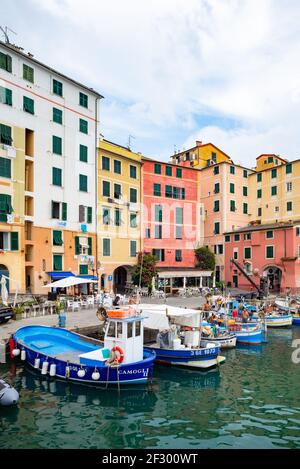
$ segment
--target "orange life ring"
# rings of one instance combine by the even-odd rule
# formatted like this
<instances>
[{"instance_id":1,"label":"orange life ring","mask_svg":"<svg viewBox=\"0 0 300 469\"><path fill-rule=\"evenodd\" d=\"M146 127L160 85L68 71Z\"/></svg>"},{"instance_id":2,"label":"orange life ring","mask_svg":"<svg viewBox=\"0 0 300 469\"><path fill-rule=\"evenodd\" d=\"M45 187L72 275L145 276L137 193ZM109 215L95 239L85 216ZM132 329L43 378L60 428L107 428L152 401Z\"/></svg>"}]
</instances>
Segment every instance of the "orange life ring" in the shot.
<instances>
[{"instance_id":1,"label":"orange life ring","mask_svg":"<svg viewBox=\"0 0 300 469\"><path fill-rule=\"evenodd\" d=\"M111 353L114 353L114 361L115 361L120 364L123 362L124 358L124 350L119 346L115 346L111 349ZM119 356L115 356L117 355L113 352L119 352Z\"/></svg>"}]
</instances>

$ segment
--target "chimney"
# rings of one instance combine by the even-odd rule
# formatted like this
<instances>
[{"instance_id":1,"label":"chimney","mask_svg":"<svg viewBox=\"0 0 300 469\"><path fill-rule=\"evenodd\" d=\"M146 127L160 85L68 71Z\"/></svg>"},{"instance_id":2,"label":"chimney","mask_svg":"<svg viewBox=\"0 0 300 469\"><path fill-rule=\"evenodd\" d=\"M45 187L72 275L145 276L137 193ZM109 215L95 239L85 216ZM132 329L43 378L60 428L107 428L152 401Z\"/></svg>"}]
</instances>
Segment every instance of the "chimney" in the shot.
<instances>
[{"instance_id":1,"label":"chimney","mask_svg":"<svg viewBox=\"0 0 300 469\"><path fill-rule=\"evenodd\" d=\"M202 141L200 141L196 140L196 146L199 147L202 145Z\"/></svg>"}]
</instances>

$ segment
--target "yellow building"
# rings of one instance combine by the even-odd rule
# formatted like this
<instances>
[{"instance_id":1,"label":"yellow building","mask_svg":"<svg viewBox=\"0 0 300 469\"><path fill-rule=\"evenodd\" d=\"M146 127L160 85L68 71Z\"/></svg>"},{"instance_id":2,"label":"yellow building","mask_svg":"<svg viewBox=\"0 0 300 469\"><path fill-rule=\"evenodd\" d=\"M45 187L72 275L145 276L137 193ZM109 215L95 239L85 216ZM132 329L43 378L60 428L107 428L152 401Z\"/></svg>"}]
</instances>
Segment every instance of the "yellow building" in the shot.
<instances>
[{"instance_id":1,"label":"yellow building","mask_svg":"<svg viewBox=\"0 0 300 469\"><path fill-rule=\"evenodd\" d=\"M256 173L249 174L249 201L251 217L251 221L263 224L268 223L284 222L292 220L293 221L300 219L300 194L299 189L300 167L300 160L289 162L275 155L261 155L257 160Z\"/></svg>"},{"instance_id":2,"label":"yellow building","mask_svg":"<svg viewBox=\"0 0 300 469\"><path fill-rule=\"evenodd\" d=\"M0 257L0 276L4 275L10 279L7 282L7 289L12 293L17 290L21 293L25 293L25 258L24 235L25 182L25 130L17 127L11 127L1 120L0 125ZM14 146L10 146L13 140Z\"/></svg>"},{"instance_id":3,"label":"yellow building","mask_svg":"<svg viewBox=\"0 0 300 469\"><path fill-rule=\"evenodd\" d=\"M196 141L196 145L192 148L176 153L171 157L172 163L179 164L187 166L191 166L197 169L203 169L214 164L218 164L223 162L232 163L231 159L228 155L213 144L209 143L204 144L200 141Z\"/></svg>"},{"instance_id":4,"label":"yellow building","mask_svg":"<svg viewBox=\"0 0 300 469\"><path fill-rule=\"evenodd\" d=\"M98 207L97 211L98 221L98 260L100 261L101 287L109 291L113 290L119 292L125 291L126 282L130 282L132 266L137 263L137 254L142 249L141 230L141 200L142 196L141 173L141 154L133 152L129 149L103 139L99 141L98 158Z\"/></svg>"}]
</instances>

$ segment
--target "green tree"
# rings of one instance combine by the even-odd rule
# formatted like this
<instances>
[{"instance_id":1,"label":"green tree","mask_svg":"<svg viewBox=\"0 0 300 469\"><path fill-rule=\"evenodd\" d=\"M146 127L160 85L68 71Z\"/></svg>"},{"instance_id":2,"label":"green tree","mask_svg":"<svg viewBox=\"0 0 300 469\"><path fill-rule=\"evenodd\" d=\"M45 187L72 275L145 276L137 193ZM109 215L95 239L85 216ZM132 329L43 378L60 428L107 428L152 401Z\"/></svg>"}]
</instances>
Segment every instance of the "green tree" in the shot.
<instances>
[{"instance_id":1,"label":"green tree","mask_svg":"<svg viewBox=\"0 0 300 469\"><path fill-rule=\"evenodd\" d=\"M132 280L135 285L139 285L141 277L141 286L148 287L152 286L152 278L157 276L157 258L150 253L144 252L138 252L138 259L137 264L134 268L132 275Z\"/></svg>"},{"instance_id":2,"label":"green tree","mask_svg":"<svg viewBox=\"0 0 300 469\"><path fill-rule=\"evenodd\" d=\"M215 254L207 247L199 247L195 249L196 263L196 267L197 267L203 270L214 270L215 268L216 261L215 260Z\"/></svg>"}]
</instances>

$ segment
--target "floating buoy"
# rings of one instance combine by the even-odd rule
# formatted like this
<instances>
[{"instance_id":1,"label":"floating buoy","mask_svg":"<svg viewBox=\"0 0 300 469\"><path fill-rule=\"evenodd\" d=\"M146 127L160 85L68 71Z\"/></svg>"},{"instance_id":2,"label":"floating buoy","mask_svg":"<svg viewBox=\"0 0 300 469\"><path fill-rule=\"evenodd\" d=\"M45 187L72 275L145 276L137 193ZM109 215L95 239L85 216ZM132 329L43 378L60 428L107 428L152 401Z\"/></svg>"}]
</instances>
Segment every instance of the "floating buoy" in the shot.
<instances>
[{"instance_id":1,"label":"floating buoy","mask_svg":"<svg viewBox=\"0 0 300 469\"><path fill-rule=\"evenodd\" d=\"M24 361L26 360L26 351L23 349L21 352L21 360Z\"/></svg>"},{"instance_id":2,"label":"floating buoy","mask_svg":"<svg viewBox=\"0 0 300 469\"><path fill-rule=\"evenodd\" d=\"M85 375L86 374L84 369L80 369L79 371L78 369L77 375L79 378L83 378Z\"/></svg>"},{"instance_id":3,"label":"floating buoy","mask_svg":"<svg viewBox=\"0 0 300 469\"><path fill-rule=\"evenodd\" d=\"M56 374L56 364L51 364L50 366L50 370L49 372L50 376L55 376Z\"/></svg>"},{"instance_id":4,"label":"floating buoy","mask_svg":"<svg viewBox=\"0 0 300 469\"><path fill-rule=\"evenodd\" d=\"M40 365L40 358L36 358L34 362L34 368L38 369Z\"/></svg>"},{"instance_id":5,"label":"floating buoy","mask_svg":"<svg viewBox=\"0 0 300 469\"><path fill-rule=\"evenodd\" d=\"M13 405L17 403L19 399L19 395L17 391L11 386L4 381L0 379L0 405L4 406L8 406Z\"/></svg>"},{"instance_id":6,"label":"floating buoy","mask_svg":"<svg viewBox=\"0 0 300 469\"><path fill-rule=\"evenodd\" d=\"M19 355L20 355L20 349L13 349L12 352L13 357L15 357Z\"/></svg>"},{"instance_id":7,"label":"floating buoy","mask_svg":"<svg viewBox=\"0 0 300 469\"><path fill-rule=\"evenodd\" d=\"M42 375L46 375L48 371L49 362L45 361L44 361L42 365L42 369L41 373Z\"/></svg>"},{"instance_id":8,"label":"floating buoy","mask_svg":"<svg viewBox=\"0 0 300 469\"><path fill-rule=\"evenodd\" d=\"M100 379L100 374L95 368L95 370L92 374L92 379L95 380L95 381Z\"/></svg>"}]
</instances>

